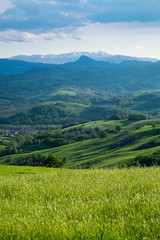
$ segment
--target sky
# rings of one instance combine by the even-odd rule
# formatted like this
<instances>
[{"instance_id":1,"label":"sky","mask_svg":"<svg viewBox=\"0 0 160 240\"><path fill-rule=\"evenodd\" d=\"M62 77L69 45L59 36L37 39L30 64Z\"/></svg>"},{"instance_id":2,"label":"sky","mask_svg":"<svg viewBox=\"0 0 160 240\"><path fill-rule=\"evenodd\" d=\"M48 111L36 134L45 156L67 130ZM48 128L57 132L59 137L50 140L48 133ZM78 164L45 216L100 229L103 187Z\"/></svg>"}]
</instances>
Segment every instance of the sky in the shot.
<instances>
[{"instance_id":1,"label":"sky","mask_svg":"<svg viewBox=\"0 0 160 240\"><path fill-rule=\"evenodd\" d=\"M102 51L114 55L118 54L131 56L144 57L160 58L160 0L72 0L0 0L0 58L5 58L17 55L50 54L56 54L81 51L94 52Z\"/></svg>"}]
</instances>

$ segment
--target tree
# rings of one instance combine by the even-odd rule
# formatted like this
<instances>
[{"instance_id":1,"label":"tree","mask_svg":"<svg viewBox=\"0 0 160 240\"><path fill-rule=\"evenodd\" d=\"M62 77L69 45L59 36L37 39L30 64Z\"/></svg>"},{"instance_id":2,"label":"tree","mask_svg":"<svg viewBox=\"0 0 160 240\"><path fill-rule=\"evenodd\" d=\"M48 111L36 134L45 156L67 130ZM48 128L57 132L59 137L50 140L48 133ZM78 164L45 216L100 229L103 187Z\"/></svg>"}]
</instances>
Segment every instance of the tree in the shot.
<instances>
[{"instance_id":1,"label":"tree","mask_svg":"<svg viewBox=\"0 0 160 240\"><path fill-rule=\"evenodd\" d=\"M155 130L156 126L155 124L152 124L152 129Z\"/></svg>"},{"instance_id":2,"label":"tree","mask_svg":"<svg viewBox=\"0 0 160 240\"><path fill-rule=\"evenodd\" d=\"M50 167L55 168L61 168L65 165L64 164L57 156L53 155L49 155L44 161L44 165L45 167L49 167L52 168Z\"/></svg>"},{"instance_id":3,"label":"tree","mask_svg":"<svg viewBox=\"0 0 160 240\"><path fill-rule=\"evenodd\" d=\"M119 125L118 124L115 128L115 129L117 132L121 131L122 127Z\"/></svg>"},{"instance_id":4,"label":"tree","mask_svg":"<svg viewBox=\"0 0 160 240\"><path fill-rule=\"evenodd\" d=\"M104 131L100 133L100 138L104 138L107 137L107 133Z\"/></svg>"},{"instance_id":5,"label":"tree","mask_svg":"<svg viewBox=\"0 0 160 240\"><path fill-rule=\"evenodd\" d=\"M67 158L65 157L64 156L62 160L64 164L65 163L67 162Z\"/></svg>"}]
</instances>

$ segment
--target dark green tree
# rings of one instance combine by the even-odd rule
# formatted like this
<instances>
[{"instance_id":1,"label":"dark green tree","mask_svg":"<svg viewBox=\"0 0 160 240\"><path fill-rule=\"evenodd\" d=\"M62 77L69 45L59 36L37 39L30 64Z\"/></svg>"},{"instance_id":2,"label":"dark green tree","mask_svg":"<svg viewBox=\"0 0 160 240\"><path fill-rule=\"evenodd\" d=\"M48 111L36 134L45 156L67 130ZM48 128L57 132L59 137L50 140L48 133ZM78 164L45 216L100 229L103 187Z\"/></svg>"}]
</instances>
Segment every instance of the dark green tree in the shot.
<instances>
[{"instance_id":1,"label":"dark green tree","mask_svg":"<svg viewBox=\"0 0 160 240\"><path fill-rule=\"evenodd\" d=\"M65 165L64 164L57 156L53 155L49 155L44 161L44 165L45 167L56 168L61 168Z\"/></svg>"},{"instance_id":2,"label":"dark green tree","mask_svg":"<svg viewBox=\"0 0 160 240\"><path fill-rule=\"evenodd\" d=\"M155 130L156 126L155 124L152 124L152 129Z\"/></svg>"},{"instance_id":3,"label":"dark green tree","mask_svg":"<svg viewBox=\"0 0 160 240\"><path fill-rule=\"evenodd\" d=\"M115 128L115 129L117 132L121 131L122 127L119 125L118 124Z\"/></svg>"}]
</instances>

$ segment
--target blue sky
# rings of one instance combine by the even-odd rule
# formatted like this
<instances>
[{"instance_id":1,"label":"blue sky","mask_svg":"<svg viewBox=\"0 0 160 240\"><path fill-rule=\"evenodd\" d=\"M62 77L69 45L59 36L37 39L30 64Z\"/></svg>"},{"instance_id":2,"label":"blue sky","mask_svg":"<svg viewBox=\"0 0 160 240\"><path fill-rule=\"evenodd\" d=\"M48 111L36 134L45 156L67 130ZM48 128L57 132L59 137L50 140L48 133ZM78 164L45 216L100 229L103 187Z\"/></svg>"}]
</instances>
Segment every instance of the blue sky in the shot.
<instances>
[{"instance_id":1,"label":"blue sky","mask_svg":"<svg viewBox=\"0 0 160 240\"><path fill-rule=\"evenodd\" d=\"M88 51L92 52L101 51L107 52L111 54L119 54L135 56L150 57L155 57L160 59L160 1L158 0L71 0L0 0L0 57L9 57L14 55L25 54L29 55L36 54L56 54L65 52L80 51Z\"/></svg>"}]
</instances>

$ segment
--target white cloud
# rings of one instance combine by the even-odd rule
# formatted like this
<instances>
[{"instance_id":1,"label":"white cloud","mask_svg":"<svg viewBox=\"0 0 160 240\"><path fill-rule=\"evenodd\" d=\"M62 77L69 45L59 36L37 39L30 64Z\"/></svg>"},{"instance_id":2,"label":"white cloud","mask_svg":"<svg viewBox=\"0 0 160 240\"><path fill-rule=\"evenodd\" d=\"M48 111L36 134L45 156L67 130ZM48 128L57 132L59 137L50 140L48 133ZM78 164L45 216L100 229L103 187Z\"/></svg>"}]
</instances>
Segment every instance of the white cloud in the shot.
<instances>
[{"instance_id":1,"label":"white cloud","mask_svg":"<svg viewBox=\"0 0 160 240\"><path fill-rule=\"evenodd\" d=\"M1 14L7 10L7 9L15 7L14 6L14 5L11 1L7 0L0 0L0 14Z\"/></svg>"},{"instance_id":2,"label":"white cloud","mask_svg":"<svg viewBox=\"0 0 160 240\"><path fill-rule=\"evenodd\" d=\"M0 41L3 42L28 42L43 41L54 41L60 39L75 39L79 40L78 35L75 29L69 28L65 29L61 28L63 29L54 29L54 30L49 32L36 34L34 33L23 31L25 32L10 29L6 31L0 32Z\"/></svg>"},{"instance_id":3,"label":"white cloud","mask_svg":"<svg viewBox=\"0 0 160 240\"><path fill-rule=\"evenodd\" d=\"M36 40L37 38L37 36L35 34L27 32L22 32L10 29L11 30L3 31L5 32L0 32L0 41L3 42L31 42Z\"/></svg>"},{"instance_id":4,"label":"white cloud","mask_svg":"<svg viewBox=\"0 0 160 240\"><path fill-rule=\"evenodd\" d=\"M127 0L61 0L0 0L0 32L11 28L15 30L27 31L34 33L39 32L43 33L47 30L49 31L53 29L65 27L76 27L83 26L84 23L94 23L98 22L102 23L123 22L131 22L136 21L143 22L160 21L160 13L159 15L160 1L158 0L140 0L142 1L134 0L131 1ZM8 10L9 6L11 9Z\"/></svg>"},{"instance_id":5,"label":"white cloud","mask_svg":"<svg viewBox=\"0 0 160 240\"><path fill-rule=\"evenodd\" d=\"M40 4L48 4L53 5L57 4L57 2L53 0L33 0L33 2Z\"/></svg>"},{"instance_id":6,"label":"white cloud","mask_svg":"<svg viewBox=\"0 0 160 240\"><path fill-rule=\"evenodd\" d=\"M28 47L34 45L33 52L47 48L48 53L53 48L60 52L62 51L104 51L113 54L123 54L135 56L152 56L158 57L160 54L159 40L160 42L160 16L159 12L160 0L141 0L138 5L138 0L128 1L130 0L0 0L0 35L1 47L0 52L4 51L2 46L6 44L6 49L8 51L7 46L16 45L18 52L21 44L22 48L21 52L28 51ZM23 45L28 46L24 49ZM42 47L38 47L40 43ZM12 44L17 42L19 44Z\"/></svg>"}]
</instances>

